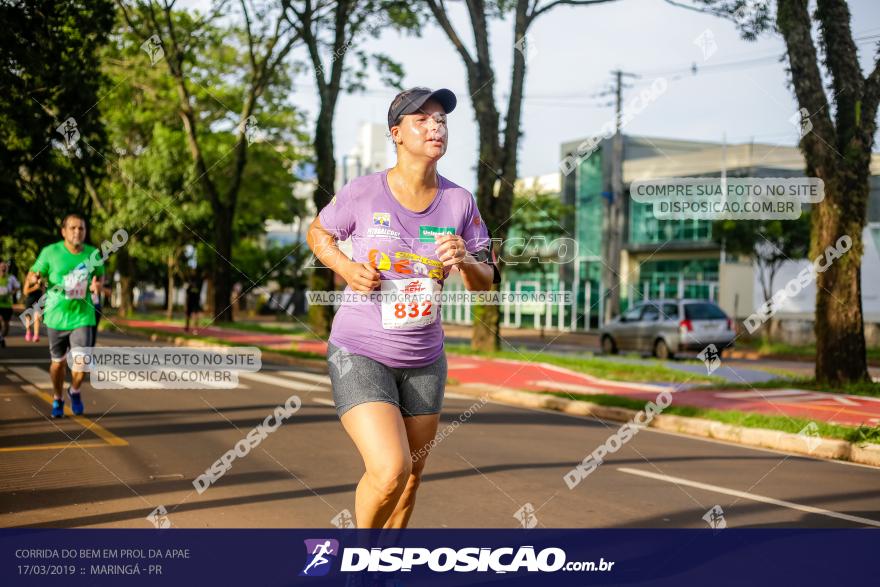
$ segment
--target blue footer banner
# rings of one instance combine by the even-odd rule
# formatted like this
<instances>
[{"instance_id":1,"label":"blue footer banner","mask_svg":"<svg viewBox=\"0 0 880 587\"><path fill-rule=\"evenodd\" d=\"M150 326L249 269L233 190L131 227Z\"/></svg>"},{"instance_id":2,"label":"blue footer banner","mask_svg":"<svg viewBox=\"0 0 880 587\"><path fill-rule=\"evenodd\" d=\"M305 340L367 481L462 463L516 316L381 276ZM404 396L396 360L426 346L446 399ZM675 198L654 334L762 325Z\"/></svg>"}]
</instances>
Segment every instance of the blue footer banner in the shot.
<instances>
[{"instance_id":1,"label":"blue footer banner","mask_svg":"<svg viewBox=\"0 0 880 587\"><path fill-rule=\"evenodd\" d=\"M671 586L694 585L798 585L839 585L849 581L877 585L880 536L877 530L815 529L634 530L630 529L563 530L417 529L398 531L272 529L238 529L200 530L170 528L151 530L101 529L0 529L1 585L118 586L161 585L217 586L354 585L399 587L417 585L652 585Z\"/></svg>"}]
</instances>

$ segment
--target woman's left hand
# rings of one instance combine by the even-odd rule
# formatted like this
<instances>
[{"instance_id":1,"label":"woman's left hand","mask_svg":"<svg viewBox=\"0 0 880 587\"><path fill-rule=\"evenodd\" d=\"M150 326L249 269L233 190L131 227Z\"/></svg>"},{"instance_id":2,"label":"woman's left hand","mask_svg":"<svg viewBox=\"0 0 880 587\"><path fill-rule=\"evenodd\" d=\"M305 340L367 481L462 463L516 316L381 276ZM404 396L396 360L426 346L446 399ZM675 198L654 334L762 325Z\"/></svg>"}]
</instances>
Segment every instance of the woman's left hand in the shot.
<instances>
[{"instance_id":1,"label":"woman's left hand","mask_svg":"<svg viewBox=\"0 0 880 587\"><path fill-rule=\"evenodd\" d=\"M435 243L437 246L438 259L442 262L444 267L458 266L464 261L468 253L464 241L461 236L452 234L446 234L444 235L435 237Z\"/></svg>"}]
</instances>

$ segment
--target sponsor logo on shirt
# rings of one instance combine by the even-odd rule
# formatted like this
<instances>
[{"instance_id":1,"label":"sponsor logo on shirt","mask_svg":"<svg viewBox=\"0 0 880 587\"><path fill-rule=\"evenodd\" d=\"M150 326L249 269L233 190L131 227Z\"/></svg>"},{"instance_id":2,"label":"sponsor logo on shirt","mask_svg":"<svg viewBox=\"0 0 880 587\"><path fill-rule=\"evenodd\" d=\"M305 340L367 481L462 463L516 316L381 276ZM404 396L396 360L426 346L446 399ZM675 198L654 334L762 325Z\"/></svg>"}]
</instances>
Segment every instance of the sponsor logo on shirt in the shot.
<instances>
[{"instance_id":1,"label":"sponsor logo on shirt","mask_svg":"<svg viewBox=\"0 0 880 587\"><path fill-rule=\"evenodd\" d=\"M382 227L377 227L373 226L367 230L367 237L382 237L396 239L400 239L400 232L388 228Z\"/></svg>"},{"instance_id":2,"label":"sponsor logo on shirt","mask_svg":"<svg viewBox=\"0 0 880 587\"><path fill-rule=\"evenodd\" d=\"M403 293L407 294L412 293L418 293L424 291L425 289L418 280L408 283L403 289Z\"/></svg>"},{"instance_id":3,"label":"sponsor logo on shirt","mask_svg":"<svg viewBox=\"0 0 880 587\"><path fill-rule=\"evenodd\" d=\"M455 227L441 227L426 225L421 225L420 227L419 238L421 242L434 242L434 237L446 234L455 234Z\"/></svg>"},{"instance_id":4,"label":"sponsor logo on shirt","mask_svg":"<svg viewBox=\"0 0 880 587\"><path fill-rule=\"evenodd\" d=\"M444 275L442 262L405 251L398 251L393 253L393 258L388 254L377 249L371 249L368 254L368 262L374 267L381 271L392 271L399 274L410 275L423 275L433 279L442 280Z\"/></svg>"},{"instance_id":5,"label":"sponsor logo on shirt","mask_svg":"<svg viewBox=\"0 0 880 587\"><path fill-rule=\"evenodd\" d=\"M373 226L377 226L389 228L390 226L390 213L384 212L373 212L373 220L372 222Z\"/></svg>"}]
</instances>

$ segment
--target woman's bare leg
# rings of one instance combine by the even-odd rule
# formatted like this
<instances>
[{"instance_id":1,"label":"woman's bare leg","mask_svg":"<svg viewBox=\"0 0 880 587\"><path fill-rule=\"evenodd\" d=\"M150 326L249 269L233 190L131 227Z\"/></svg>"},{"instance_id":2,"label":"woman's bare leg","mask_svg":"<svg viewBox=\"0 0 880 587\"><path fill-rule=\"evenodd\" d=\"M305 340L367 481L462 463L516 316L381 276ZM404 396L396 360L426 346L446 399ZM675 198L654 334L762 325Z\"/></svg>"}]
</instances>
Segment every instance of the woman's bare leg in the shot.
<instances>
[{"instance_id":1,"label":"woman's bare leg","mask_svg":"<svg viewBox=\"0 0 880 587\"><path fill-rule=\"evenodd\" d=\"M364 462L366 471L358 484L356 492L355 513L358 528L382 528L394 510L411 474L412 466L406 428L398 407L388 402L367 402L355 406L344 413L341 419L343 427L354 442Z\"/></svg>"},{"instance_id":2,"label":"woman's bare leg","mask_svg":"<svg viewBox=\"0 0 880 587\"><path fill-rule=\"evenodd\" d=\"M430 414L407 417L403 419L406 430L412 463L411 470L404 489L394 510L386 523L384 528L405 528L414 509L416 493L419 487L426 460L431 447L430 443L435 438L439 420L439 414Z\"/></svg>"}]
</instances>

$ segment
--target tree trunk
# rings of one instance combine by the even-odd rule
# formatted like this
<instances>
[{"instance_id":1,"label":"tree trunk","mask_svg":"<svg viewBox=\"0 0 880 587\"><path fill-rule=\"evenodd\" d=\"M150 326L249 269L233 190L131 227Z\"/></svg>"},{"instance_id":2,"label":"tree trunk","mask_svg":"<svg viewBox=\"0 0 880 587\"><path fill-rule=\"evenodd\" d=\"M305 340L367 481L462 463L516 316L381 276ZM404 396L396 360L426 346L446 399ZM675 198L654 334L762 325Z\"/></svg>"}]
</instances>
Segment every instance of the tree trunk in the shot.
<instances>
[{"instance_id":1,"label":"tree trunk","mask_svg":"<svg viewBox=\"0 0 880 587\"><path fill-rule=\"evenodd\" d=\"M317 185L312 198L318 211L328 204L335 190L335 180L336 168L333 150L334 146L332 134L332 119L333 105L322 105L316 127L315 146ZM310 305L308 310L310 326L314 334L320 337L328 337L333 319L333 307L329 305ZM325 267L316 257L316 266L309 277L309 289L314 292L325 291L330 291L334 289L334 273Z\"/></svg>"},{"instance_id":2,"label":"tree trunk","mask_svg":"<svg viewBox=\"0 0 880 587\"><path fill-rule=\"evenodd\" d=\"M232 211L224 206L214 208L215 217L214 222L214 235L215 257L213 267L213 296L214 306L212 310L213 319L218 322L233 322L233 314L231 301L232 287L232 268L229 261L232 256L233 224L233 216Z\"/></svg>"},{"instance_id":3,"label":"tree trunk","mask_svg":"<svg viewBox=\"0 0 880 587\"><path fill-rule=\"evenodd\" d=\"M825 175L825 201L816 207L812 217L811 260L825 255L826 247L833 246L841 236L848 235L852 240L852 248L831 264L825 272L817 273L816 310L815 318L816 356L815 374L817 381L838 384L845 382L871 381L867 370L866 347L864 333L861 288L861 260L863 248L864 211L868 193L867 178L858 177L865 174L854 168L868 169L866 164L848 162L837 166L837 173ZM845 210L859 207L861 214L847 214Z\"/></svg>"},{"instance_id":4,"label":"tree trunk","mask_svg":"<svg viewBox=\"0 0 880 587\"><path fill-rule=\"evenodd\" d=\"M168 254L167 263L167 272L166 295L166 318L170 320L173 318L174 300L175 287L174 278L175 254L174 256L173 252Z\"/></svg>"},{"instance_id":5,"label":"tree trunk","mask_svg":"<svg viewBox=\"0 0 880 587\"><path fill-rule=\"evenodd\" d=\"M503 143L499 142L499 113L494 101L494 77L489 50L488 33L475 39L478 59L474 66L468 68L469 89L479 128L480 153L476 196L479 209L493 238L506 239L514 197L514 187L518 174L518 146L521 135L520 124L526 65L527 39L526 35L530 21L528 14L529 1L519 0L515 6L514 37L520 47L513 51L513 66L503 136ZM474 307L474 321L471 346L474 350L495 351L500 347L500 327L501 313L498 306ZM487 31L484 6L470 12L474 31Z\"/></svg>"},{"instance_id":6,"label":"tree trunk","mask_svg":"<svg viewBox=\"0 0 880 587\"><path fill-rule=\"evenodd\" d=\"M778 0L777 26L785 41L792 83L801 112L809 113L809 125L799 144L806 161L806 174L824 180L825 199L815 206L811 220L810 258L824 257L826 250L835 245L846 235L852 240L851 249L829 264L828 269L817 274L815 319L816 355L815 377L819 382L837 384L869 380L863 322L860 267L863 250L862 234L866 223L870 156L876 128L877 103L880 92L880 64L876 64L868 79L863 79L850 29L851 16L846 2L839 0L819 0L815 13L824 49L824 63L830 75L834 104L829 104L819 66L818 54L812 38L813 25L806 2L798 0Z\"/></svg>"},{"instance_id":7,"label":"tree trunk","mask_svg":"<svg viewBox=\"0 0 880 587\"><path fill-rule=\"evenodd\" d=\"M476 91L472 98L477 122L480 148L477 175L476 197L480 213L493 238L504 239L507 233L506 227L509 214L505 216L496 207L496 185L503 174L498 137L499 115L495 106L492 92L485 89ZM478 351L489 352L497 350L500 345L500 314L497 306L472 305L473 319L471 349ZM490 83L479 77L470 81L470 86L478 88ZM493 286L494 291L499 286Z\"/></svg>"},{"instance_id":8,"label":"tree trunk","mask_svg":"<svg viewBox=\"0 0 880 587\"><path fill-rule=\"evenodd\" d=\"M134 281L133 277L134 267L133 261L126 247L122 247L118 252L118 268L120 275L120 295L118 313L120 317L130 317L133 311L133 291Z\"/></svg>"}]
</instances>

